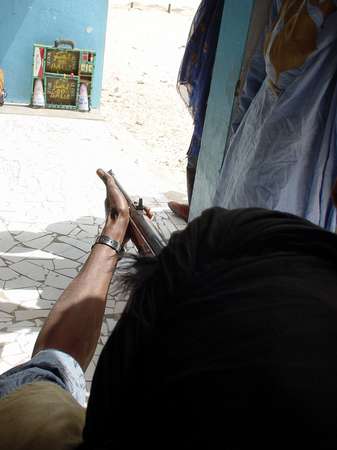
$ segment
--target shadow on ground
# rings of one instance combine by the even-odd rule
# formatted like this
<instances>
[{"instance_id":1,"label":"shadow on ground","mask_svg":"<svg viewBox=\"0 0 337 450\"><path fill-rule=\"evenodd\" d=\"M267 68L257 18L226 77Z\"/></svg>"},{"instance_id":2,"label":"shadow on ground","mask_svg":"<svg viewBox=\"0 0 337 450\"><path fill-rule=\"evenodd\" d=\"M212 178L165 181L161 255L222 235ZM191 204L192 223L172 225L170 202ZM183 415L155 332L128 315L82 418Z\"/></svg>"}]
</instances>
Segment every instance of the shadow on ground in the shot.
<instances>
[{"instance_id":1,"label":"shadow on ground","mask_svg":"<svg viewBox=\"0 0 337 450\"><path fill-rule=\"evenodd\" d=\"M68 221L50 224L44 230L38 231L31 225L27 224L27 230L11 230L0 232L0 373L7 369L28 359L31 353L37 335L44 321L54 304L71 281L77 274L88 257L92 244L99 232L104 219L95 217L82 217L74 221ZM108 296L105 318L103 325L99 346L103 346L116 323L125 305L125 296L112 284Z\"/></svg>"}]
</instances>

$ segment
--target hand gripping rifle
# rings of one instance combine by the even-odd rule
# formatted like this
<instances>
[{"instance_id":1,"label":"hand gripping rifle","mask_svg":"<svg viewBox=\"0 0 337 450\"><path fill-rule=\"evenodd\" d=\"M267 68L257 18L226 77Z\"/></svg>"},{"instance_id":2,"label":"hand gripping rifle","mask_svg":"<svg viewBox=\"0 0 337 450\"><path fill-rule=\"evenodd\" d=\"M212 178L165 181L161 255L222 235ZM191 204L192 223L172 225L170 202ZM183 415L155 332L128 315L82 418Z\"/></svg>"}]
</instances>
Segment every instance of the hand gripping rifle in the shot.
<instances>
[{"instance_id":1,"label":"hand gripping rifle","mask_svg":"<svg viewBox=\"0 0 337 450\"><path fill-rule=\"evenodd\" d=\"M167 242L154 225L149 216L149 211L143 204L143 200L141 197L137 202L132 201L130 197L122 187L111 170L107 172L113 177L118 188L124 196L130 208L130 223L132 231L131 235L131 239L140 254L144 256L157 256L163 248L167 243Z\"/></svg>"}]
</instances>

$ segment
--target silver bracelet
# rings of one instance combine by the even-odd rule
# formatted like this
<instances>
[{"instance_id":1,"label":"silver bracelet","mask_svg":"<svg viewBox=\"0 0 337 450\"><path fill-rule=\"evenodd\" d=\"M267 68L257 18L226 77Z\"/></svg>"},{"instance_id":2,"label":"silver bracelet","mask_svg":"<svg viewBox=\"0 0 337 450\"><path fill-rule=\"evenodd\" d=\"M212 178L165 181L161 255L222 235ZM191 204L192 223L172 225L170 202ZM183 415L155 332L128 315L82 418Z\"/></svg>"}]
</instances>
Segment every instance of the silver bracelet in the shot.
<instances>
[{"instance_id":1,"label":"silver bracelet","mask_svg":"<svg viewBox=\"0 0 337 450\"><path fill-rule=\"evenodd\" d=\"M101 235L97 237L92 247L92 248L97 244L101 244L109 246L111 248L116 251L116 252L119 256L124 250L123 245L117 241L112 239L109 237L105 235Z\"/></svg>"}]
</instances>

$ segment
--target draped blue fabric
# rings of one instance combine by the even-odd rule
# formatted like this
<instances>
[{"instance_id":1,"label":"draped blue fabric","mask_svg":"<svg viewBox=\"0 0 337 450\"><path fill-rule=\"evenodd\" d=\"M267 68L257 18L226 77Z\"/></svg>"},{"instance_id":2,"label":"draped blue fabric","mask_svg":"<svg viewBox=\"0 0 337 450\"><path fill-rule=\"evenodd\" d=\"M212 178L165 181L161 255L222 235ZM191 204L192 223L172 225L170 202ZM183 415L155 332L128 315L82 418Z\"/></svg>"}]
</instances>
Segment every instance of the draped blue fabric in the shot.
<instances>
[{"instance_id":1,"label":"draped blue fabric","mask_svg":"<svg viewBox=\"0 0 337 450\"><path fill-rule=\"evenodd\" d=\"M194 124L194 130L189 152L190 156L197 156L199 153L207 103L209 92L216 49L224 2L224 0L203 0L200 5L196 13L192 23L184 55L178 76L177 89L188 108L193 118Z\"/></svg>"},{"instance_id":2,"label":"draped blue fabric","mask_svg":"<svg viewBox=\"0 0 337 450\"><path fill-rule=\"evenodd\" d=\"M231 209L245 207L261 207L289 212L303 217L332 231L336 231L336 212L331 200L331 190L337 175L337 1L285 0L274 0L269 25L252 59L238 108L234 115L232 135L225 154L213 204Z\"/></svg>"}]
</instances>

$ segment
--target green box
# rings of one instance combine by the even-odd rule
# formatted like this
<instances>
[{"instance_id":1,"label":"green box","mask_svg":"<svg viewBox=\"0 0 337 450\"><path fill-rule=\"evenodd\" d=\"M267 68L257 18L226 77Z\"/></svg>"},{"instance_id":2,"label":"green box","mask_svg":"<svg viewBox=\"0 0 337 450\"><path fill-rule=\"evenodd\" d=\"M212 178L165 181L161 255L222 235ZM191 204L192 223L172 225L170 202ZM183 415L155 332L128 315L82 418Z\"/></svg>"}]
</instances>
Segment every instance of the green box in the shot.
<instances>
[{"instance_id":1,"label":"green box","mask_svg":"<svg viewBox=\"0 0 337 450\"><path fill-rule=\"evenodd\" d=\"M32 97L31 104L33 104L34 86L36 79L41 79L43 84L45 103L45 108L70 109L74 110L78 109L80 84L85 83L87 87L89 107L91 103L91 97L95 68L96 54L94 51L86 49L77 49L72 41L56 41L54 46L39 44L34 44L33 51Z\"/></svg>"},{"instance_id":2,"label":"green box","mask_svg":"<svg viewBox=\"0 0 337 450\"><path fill-rule=\"evenodd\" d=\"M65 109L77 109L78 105L79 81L79 77L77 76L46 74L44 78L44 84L45 100L46 108Z\"/></svg>"}]
</instances>

